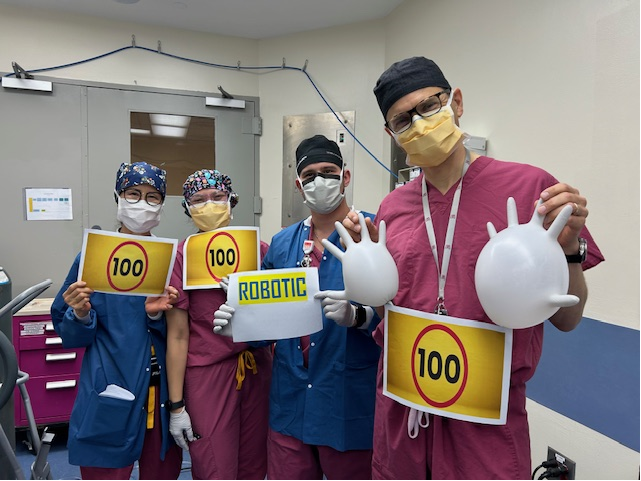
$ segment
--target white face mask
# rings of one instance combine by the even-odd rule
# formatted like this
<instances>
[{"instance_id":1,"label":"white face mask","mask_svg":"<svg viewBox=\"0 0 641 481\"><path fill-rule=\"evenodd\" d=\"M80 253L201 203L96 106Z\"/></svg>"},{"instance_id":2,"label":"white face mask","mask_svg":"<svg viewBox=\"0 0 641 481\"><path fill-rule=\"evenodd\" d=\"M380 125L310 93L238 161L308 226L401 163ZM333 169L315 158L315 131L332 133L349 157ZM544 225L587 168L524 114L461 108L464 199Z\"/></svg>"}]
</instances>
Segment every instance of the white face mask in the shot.
<instances>
[{"instance_id":1,"label":"white face mask","mask_svg":"<svg viewBox=\"0 0 641 481\"><path fill-rule=\"evenodd\" d=\"M118 197L118 203L117 220L123 224L127 229L136 234L145 234L155 227L159 225L161 213L164 203L158 205L152 206L142 199L134 204L129 203L121 197Z\"/></svg>"},{"instance_id":2,"label":"white face mask","mask_svg":"<svg viewBox=\"0 0 641 481\"><path fill-rule=\"evenodd\" d=\"M339 205L344 197L344 193L341 193L341 188L343 173L343 169L338 179L322 177L328 174L319 174L310 182L304 185L300 177L298 179L302 186L305 198L304 202L311 210L320 214L327 214L333 212Z\"/></svg>"}]
</instances>

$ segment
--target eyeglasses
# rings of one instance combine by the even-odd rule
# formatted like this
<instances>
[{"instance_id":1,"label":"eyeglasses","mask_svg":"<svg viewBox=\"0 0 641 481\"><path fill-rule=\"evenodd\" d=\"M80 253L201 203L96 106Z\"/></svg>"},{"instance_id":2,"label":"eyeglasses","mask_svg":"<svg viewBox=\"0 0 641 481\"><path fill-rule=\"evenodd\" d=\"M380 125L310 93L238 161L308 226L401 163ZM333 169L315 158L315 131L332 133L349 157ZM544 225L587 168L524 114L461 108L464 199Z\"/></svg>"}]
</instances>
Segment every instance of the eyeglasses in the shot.
<instances>
[{"instance_id":1,"label":"eyeglasses","mask_svg":"<svg viewBox=\"0 0 641 481\"><path fill-rule=\"evenodd\" d=\"M124 191L124 199L130 204L135 204L139 202L143 197L143 195L141 191L137 189L129 189ZM163 199L162 195L158 192L149 192L144 195L144 200L147 204L151 206L156 206L162 203Z\"/></svg>"},{"instance_id":2,"label":"eyeglasses","mask_svg":"<svg viewBox=\"0 0 641 481\"><path fill-rule=\"evenodd\" d=\"M190 197L187 201L188 204L192 206L205 203L208 201L217 202L227 202L228 198L227 192L220 191L216 191L210 195L204 194L196 193Z\"/></svg>"},{"instance_id":3,"label":"eyeglasses","mask_svg":"<svg viewBox=\"0 0 641 481\"><path fill-rule=\"evenodd\" d=\"M437 114L448 101L443 102L440 98L444 94L449 95L451 91L449 89L445 89L421 101L411 110L397 114L385 124L391 131L397 134L401 133L408 129L412 122L413 113L417 114L424 118Z\"/></svg>"}]
</instances>

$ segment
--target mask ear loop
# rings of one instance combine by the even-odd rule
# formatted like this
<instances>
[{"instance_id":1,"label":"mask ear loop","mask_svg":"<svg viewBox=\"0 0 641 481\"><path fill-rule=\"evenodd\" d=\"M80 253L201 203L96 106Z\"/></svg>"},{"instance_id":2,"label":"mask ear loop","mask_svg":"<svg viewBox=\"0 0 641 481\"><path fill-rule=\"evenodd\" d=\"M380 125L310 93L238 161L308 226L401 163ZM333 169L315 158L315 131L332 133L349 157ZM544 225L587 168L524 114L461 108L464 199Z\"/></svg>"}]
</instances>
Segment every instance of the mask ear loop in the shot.
<instances>
[{"instance_id":1,"label":"mask ear loop","mask_svg":"<svg viewBox=\"0 0 641 481\"><path fill-rule=\"evenodd\" d=\"M443 108L446 108L451 106L451 101L452 103L454 89L453 88L450 92L449 97L448 95L448 100L446 104Z\"/></svg>"},{"instance_id":2,"label":"mask ear loop","mask_svg":"<svg viewBox=\"0 0 641 481\"><path fill-rule=\"evenodd\" d=\"M184 198L181 202L184 210L184 212L187 216L191 218L189 207L186 200Z\"/></svg>"}]
</instances>

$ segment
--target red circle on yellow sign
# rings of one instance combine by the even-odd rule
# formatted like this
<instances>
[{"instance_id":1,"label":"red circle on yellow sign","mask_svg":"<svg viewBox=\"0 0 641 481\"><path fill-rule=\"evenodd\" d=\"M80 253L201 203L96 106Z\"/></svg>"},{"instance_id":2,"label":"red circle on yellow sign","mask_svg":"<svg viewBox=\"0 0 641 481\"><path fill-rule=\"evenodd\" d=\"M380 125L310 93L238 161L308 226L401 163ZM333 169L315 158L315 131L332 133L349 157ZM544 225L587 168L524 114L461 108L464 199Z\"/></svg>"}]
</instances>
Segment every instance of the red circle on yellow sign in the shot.
<instances>
[{"instance_id":1,"label":"red circle on yellow sign","mask_svg":"<svg viewBox=\"0 0 641 481\"><path fill-rule=\"evenodd\" d=\"M115 290L121 292L128 292L133 290L140 286L144 281L147 274L149 265L147 253L142 245L133 241L127 241L120 244L114 249L109 258L107 265L107 279L111 287Z\"/></svg>"},{"instance_id":2,"label":"red circle on yellow sign","mask_svg":"<svg viewBox=\"0 0 641 481\"><path fill-rule=\"evenodd\" d=\"M220 232L212 236L207 245L205 251L205 262L210 276L218 282L220 282L222 278L232 273L237 272L240 265L240 250L236 241L232 235L227 232ZM233 252L234 258L231 264L225 263L217 265L218 274L214 272L211 260L209 256L216 256L222 249L225 262L228 261L228 255L230 251ZM218 239L219 248L217 249L215 255L210 249L211 245L219 236L223 236L229 239ZM224 248L225 244L233 246L225 252ZM230 271L229 267L233 268Z\"/></svg>"},{"instance_id":3,"label":"red circle on yellow sign","mask_svg":"<svg viewBox=\"0 0 641 481\"><path fill-rule=\"evenodd\" d=\"M443 325L434 324L427 327L420 332L415 341L412 349L411 362L411 366L412 378L416 389L420 396L429 404L437 408L444 408L452 405L460 398L467 384L468 372L468 361L465 349L460 339L453 330L448 327ZM419 382L416 371L416 356L420 341L428 334L434 334L438 331L442 331L458 346L463 361L462 372L462 380L458 389L450 398L439 401L432 398L425 393ZM428 370L432 367L428 365Z\"/></svg>"}]
</instances>

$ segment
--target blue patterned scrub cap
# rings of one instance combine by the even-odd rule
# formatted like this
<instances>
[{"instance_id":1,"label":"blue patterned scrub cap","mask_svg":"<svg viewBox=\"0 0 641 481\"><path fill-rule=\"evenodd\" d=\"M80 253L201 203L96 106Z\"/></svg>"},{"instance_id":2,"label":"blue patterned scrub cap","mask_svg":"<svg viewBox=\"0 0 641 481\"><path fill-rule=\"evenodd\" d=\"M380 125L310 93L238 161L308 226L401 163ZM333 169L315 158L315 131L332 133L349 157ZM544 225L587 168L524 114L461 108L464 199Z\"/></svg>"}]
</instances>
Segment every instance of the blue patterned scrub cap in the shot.
<instances>
[{"instance_id":1,"label":"blue patterned scrub cap","mask_svg":"<svg viewBox=\"0 0 641 481\"><path fill-rule=\"evenodd\" d=\"M164 200L166 192L166 171L148 163L144 162L138 162L130 164L122 163L117 173L116 180L116 192L119 194L127 188L138 185L148 184L157 189L161 194Z\"/></svg>"}]
</instances>

